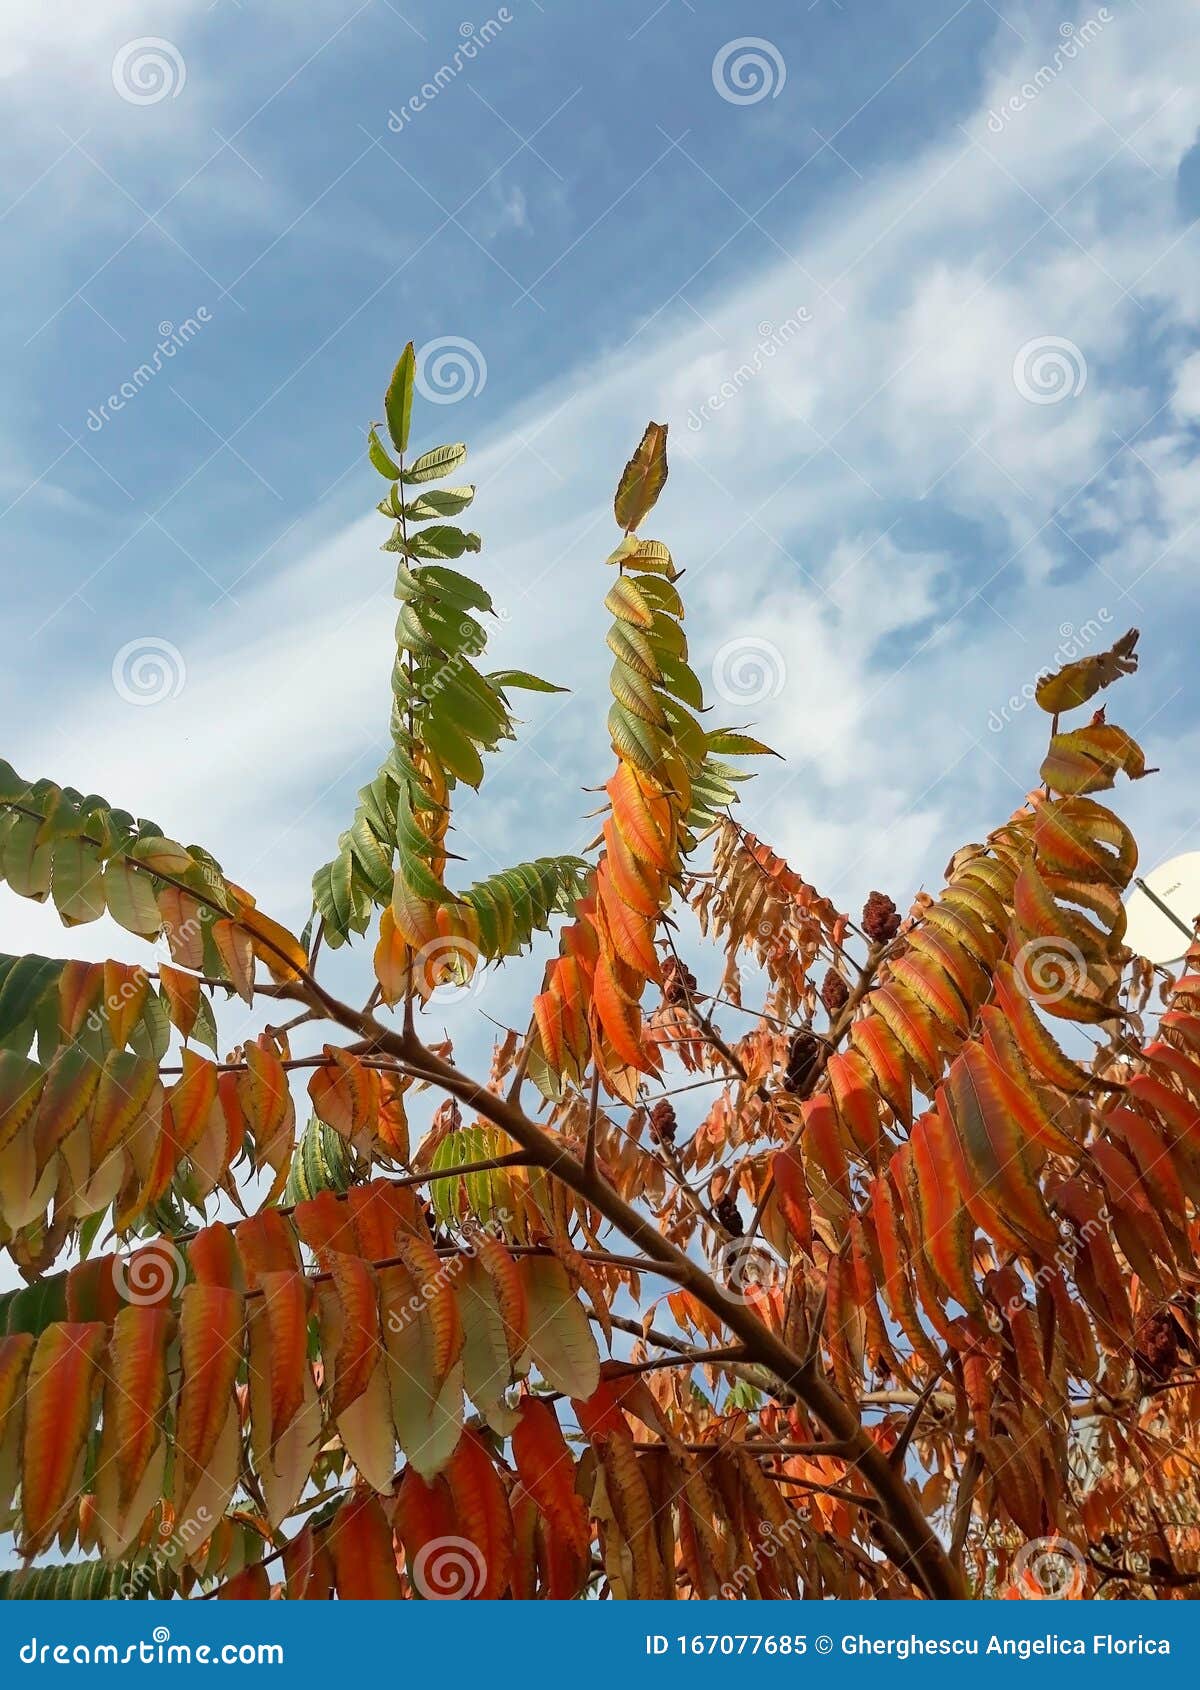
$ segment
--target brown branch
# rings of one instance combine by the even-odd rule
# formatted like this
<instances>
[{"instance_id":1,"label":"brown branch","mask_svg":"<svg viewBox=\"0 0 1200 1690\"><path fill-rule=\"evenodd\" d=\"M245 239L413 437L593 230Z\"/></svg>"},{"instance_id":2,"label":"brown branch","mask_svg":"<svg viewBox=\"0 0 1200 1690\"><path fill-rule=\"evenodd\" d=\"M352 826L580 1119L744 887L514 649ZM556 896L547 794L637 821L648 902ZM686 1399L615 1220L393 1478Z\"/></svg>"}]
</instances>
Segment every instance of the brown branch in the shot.
<instances>
[{"instance_id":1,"label":"brown branch","mask_svg":"<svg viewBox=\"0 0 1200 1690\"><path fill-rule=\"evenodd\" d=\"M418 1070L435 1086L479 1113L525 1149L531 1159L592 1206L661 1270L696 1297L746 1348L747 1360L761 1363L816 1416L834 1438L848 1442L856 1466L881 1502L880 1540L889 1557L931 1596L956 1599L961 1593L961 1582L906 1479L895 1471L863 1427L855 1408L745 1305L729 1297L701 1267L660 1233L654 1223L593 1173L514 1104L483 1087L420 1044L411 1033L393 1031L349 1005L330 999L332 1019L363 1037L369 1048L393 1056Z\"/></svg>"}]
</instances>

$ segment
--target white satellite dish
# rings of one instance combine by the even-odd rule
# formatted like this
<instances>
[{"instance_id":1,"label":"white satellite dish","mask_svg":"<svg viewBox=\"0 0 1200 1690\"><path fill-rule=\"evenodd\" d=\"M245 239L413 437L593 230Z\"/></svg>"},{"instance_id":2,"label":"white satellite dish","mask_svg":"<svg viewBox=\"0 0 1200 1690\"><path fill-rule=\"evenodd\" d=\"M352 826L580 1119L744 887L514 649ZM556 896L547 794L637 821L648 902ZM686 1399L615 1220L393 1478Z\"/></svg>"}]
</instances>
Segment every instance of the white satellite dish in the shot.
<instances>
[{"instance_id":1,"label":"white satellite dish","mask_svg":"<svg viewBox=\"0 0 1200 1690\"><path fill-rule=\"evenodd\" d=\"M1181 960L1192 941L1195 921L1200 914L1200 850L1174 857L1144 877L1137 877L1126 899L1127 929L1125 943L1135 952L1153 963L1165 964Z\"/></svg>"}]
</instances>

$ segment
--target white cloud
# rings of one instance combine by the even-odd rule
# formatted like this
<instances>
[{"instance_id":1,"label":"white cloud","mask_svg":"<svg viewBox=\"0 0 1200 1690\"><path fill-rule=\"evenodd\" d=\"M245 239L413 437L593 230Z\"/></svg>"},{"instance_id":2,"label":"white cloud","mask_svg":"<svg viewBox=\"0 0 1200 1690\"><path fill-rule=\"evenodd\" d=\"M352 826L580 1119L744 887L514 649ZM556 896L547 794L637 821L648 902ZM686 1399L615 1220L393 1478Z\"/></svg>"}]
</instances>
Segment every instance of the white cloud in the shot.
<instances>
[{"instance_id":1,"label":"white cloud","mask_svg":"<svg viewBox=\"0 0 1200 1690\"><path fill-rule=\"evenodd\" d=\"M486 857L578 845L583 782L605 777L603 559L614 534L606 507L617 472L648 415L673 419L673 475L655 523L684 566L694 664L707 683L714 653L734 635L769 640L783 653L787 684L753 713L790 765L764 773L747 812L807 875L825 874L848 904L877 881L901 900L936 877L951 846L999 821L1035 780L1046 726L1030 708L1001 735L988 734L987 717L1053 654L1060 628L1108 611L1115 631L1144 616L1169 639L1187 531L1200 515L1183 425L1200 409L1195 358L1181 366L1173 404L1131 451L1123 446L1162 403L1130 347L1151 318L1160 347L1181 347L1200 299L1194 256L1175 219L1173 172L1193 136L1187 101L1173 96L1200 71L1189 7L1173 1L1115 22L996 137L985 116L1044 54L1054 26L1014 17L1032 44L996 61L973 119L916 158L838 196L837 206L790 238L809 275L781 260L735 290L664 315L596 368L577 370L515 411L474 462L485 547L480 572L508 613L495 660L538 668L578 688L564 709L538 700L527 749L501 759L487 799L462 811ZM373 518L267 580L255 575L187 646L188 686L175 703L137 712L108 693L63 697L56 724L22 752L22 764L135 804L174 833L211 842L233 873L294 912L383 741L393 609ZM1069 339L1087 361L1087 383L1076 397L1040 406L1020 397L1012 370L1023 345L1044 335ZM803 305L813 317L694 429L685 422ZM1134 730L1162 701L1153 679L1125 685L1115 711ZM469 429L470 413L425 409L418 428Z\"/></svg>"}]
</instances>

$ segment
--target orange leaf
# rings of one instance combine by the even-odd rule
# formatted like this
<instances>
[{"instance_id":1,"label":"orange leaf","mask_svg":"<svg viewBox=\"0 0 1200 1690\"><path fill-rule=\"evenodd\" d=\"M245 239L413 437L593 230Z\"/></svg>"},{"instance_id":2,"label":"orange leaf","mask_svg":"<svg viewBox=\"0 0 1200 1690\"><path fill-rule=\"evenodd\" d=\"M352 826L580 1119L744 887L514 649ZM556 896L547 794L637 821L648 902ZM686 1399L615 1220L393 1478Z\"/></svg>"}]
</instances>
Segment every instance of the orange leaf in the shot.
<instances>
[{"instance_id":1,"label":"orange leaf","mask_svg":"<svg viewBox=\"0 0 1200 1690\"><path fill-rule=\"evenodd\" d=\"M218 1074L215 1064L186 1047L182 1053L182 1075L167 1095L176 1141L182 1154L189 1152L199 1141L206 1129L218 1094Z\"/></svg>"},{"instance_id":2,"label":"orange leaf","mask_svg":"<svg viewBox=\"0 0 1200 1690\"><path fill-rule=\"evenodd\" d=\"M479 1433L465 1429L444 1474L461 1534L477 1553L477 1574L471 1589L462 1593L481 1600L497 1599L506 1593L511 1578L513 1529L506 1490ZM432 1574L432 1561L426 1575Z\"/></svg>"},{"instance_id":3,"label":"orange leaf","mask_svg":"<svg viewBox=\"0 0 1200 1690\"><path fill-rule=\"evenodd\" d=\"M520 1419L512 1437L513 1457L523 1485L542 1513L580 1554L586 1554L590 1539L590 1530L586 1506L575 1488L576 1467L555 1413L545 1402L525 1396L520 1403Z\"/></svg>"},{"instance_id":4,"label":"orange leaf","mask_svg":"<svg viewBox=\"0 0 1200 1690\"><path fill-rule=\"evenodd\" d=\"M22 1554L34 1555L46 1547L67 1504L75 1499L86 1442L93 1426L96 1399L99 1392L106 1331L100 1323L54 1323L41 1334L30 1363L27 1383L22 1479Z\"/></svg>"},{"instance_id":5,"label":"orange leaf","mask_svg":"<svg viewBox=\"0 0 1200 1690\"><path fill-rule=\"evenodd\" d=\"M244 1300L238 1292L217 1286L190 1283L181 1293L180 1340L183 1379L176 1420L176 1460L182 1471L183 1482L179 1495L186 1497L210 1461L229 1414L242 1357L244 1338Z\"/></svg>"},{"instance_id":6,"label":"orange leaf","mask_svg":"<svg viewBox=\"0 0 1200 1690\"><path fill-rule=\"evenodd\" d=\"M371 1492L357 1491L340 1507L328 1531L327 1539L338 1597L342 1600L397 1600L403 1596L398 1573L392 1531L380 1502Z\"/></svg>"},{"instance_id":7,"label":"orange leaf","mask_svg":"<svg viewBox=\"0 0 1200 1690\"><path fill-rule=\"evenodd\" d=\"M118 1499L122 1508L128 1507L138 1488L151 1457L162 1436L162 1416L168 1397L167 1355L175 1323L173 1314L164 1307L129 1305L120 1311L114 1324L104 1390L103 1428L99 1460L115 1462L118 1476Z\"/></svg>"},{"instance_id":8,"label":"orange leaf","mask_svg":"<svg viewBox=\"0 0 1200 1690\"><path fill-rule=\"evenodd\" d=\"M103 963L103 985L104 1007L111 1043L118 1049L124 1047L144 1008L149 987L148 976L142 967L110 960Z\"/></svg>"}]
</instances>

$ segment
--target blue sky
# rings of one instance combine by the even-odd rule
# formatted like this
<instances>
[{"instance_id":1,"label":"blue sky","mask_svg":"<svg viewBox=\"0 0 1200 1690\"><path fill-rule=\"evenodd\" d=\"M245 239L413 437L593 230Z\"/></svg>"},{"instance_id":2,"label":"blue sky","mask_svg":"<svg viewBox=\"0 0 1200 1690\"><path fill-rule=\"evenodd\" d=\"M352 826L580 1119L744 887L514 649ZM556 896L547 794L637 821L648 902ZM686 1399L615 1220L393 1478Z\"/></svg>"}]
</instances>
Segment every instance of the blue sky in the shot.
<instances>
[{"instance_id":1,"label":"blue sky","mask_svg":"<svg viewBox=\"0 0 1200 1690\"><path fill-rule=\"evenodd\" d=\"M614 480L649 416L671 423L672 474L652 526L685 566L693 661L724 720L754 721L787 758L748 793L746 819L847 909L878 884L904 906L958 845L999 823L1035 782L1046 719L1005 703L1074 640L1093 650L1136 622L1145 667L1112 701L1164 774L1120 796L1150 862L1197 844L1200 693L1193 672L1199 399L1200 47L1186 0L1066 7L971 0L832 0L731 9L708 0L458 8L392 0L110 0L62 22L41 0L9 0L1 48L0 326L6 379L0 422L0 520L7 574L4 754L22 771L95 790L208 847L282 919L303 923L311 870L328 855L385 743L394 601L363 437L402 342L467 341L464 396L417 406L417 440L468 439L484 578L505 613L495 651L572 685L571 697L531 702L525 743L497 760L480 801L462 805L458 845L476 873L587 840L585 786L606 778L604 573ZM5 949L94 956L128 944L104 925L73 932L1 892ZM165 643L175 671L160 703L133 704L112 679L119 653ZM118 412L101 409L166 337L188 323L183 344ZM488 1013L519 1015L519 988L498 986Z\"/></svg>"}]
</instances>

